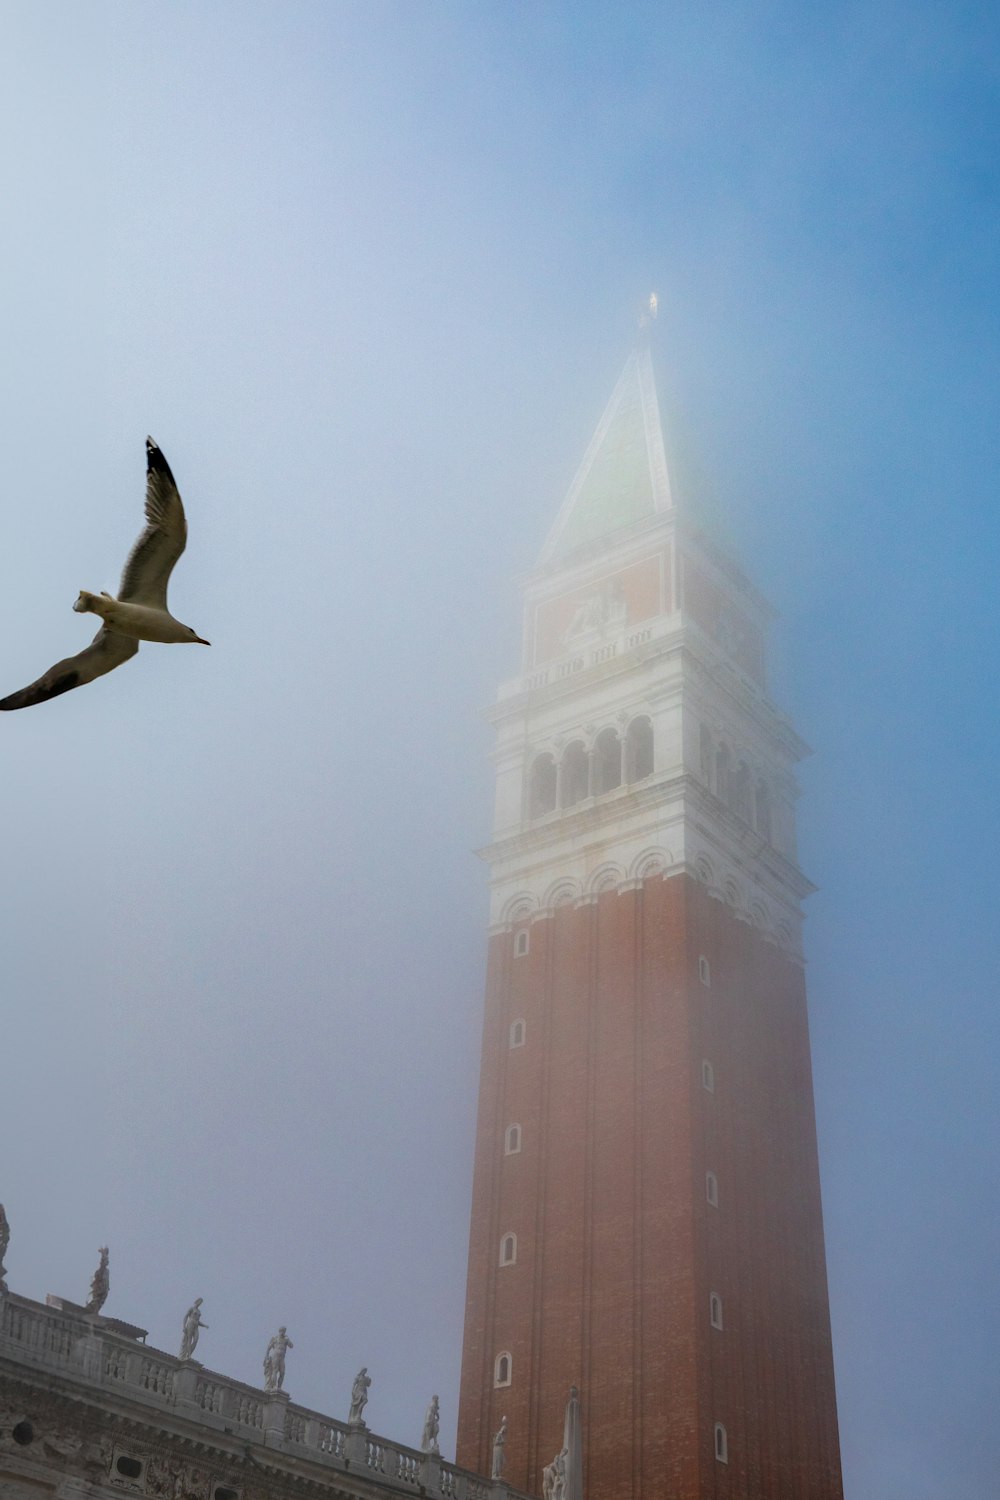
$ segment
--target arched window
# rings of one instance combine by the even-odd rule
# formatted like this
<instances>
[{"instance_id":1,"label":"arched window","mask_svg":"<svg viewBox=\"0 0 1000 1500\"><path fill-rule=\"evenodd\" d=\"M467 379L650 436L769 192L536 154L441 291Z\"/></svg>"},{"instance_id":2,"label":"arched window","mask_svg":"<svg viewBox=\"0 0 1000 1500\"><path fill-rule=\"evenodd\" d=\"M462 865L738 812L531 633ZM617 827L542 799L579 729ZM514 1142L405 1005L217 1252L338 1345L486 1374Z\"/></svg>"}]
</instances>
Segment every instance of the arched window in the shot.
<instances>
[{"instance_id":1,"label":"arched window","mask_svg":"<svg viewBox=\"0 0 1000 1500\"><path fill-rule=\"evenodd\" d=\"M652 723L648 717L642 716L631 721L626 736L626 776L630 783L640 781L651 775L654 769L653 760L654 741Z\"/></svg>"},{"instance_id":2,"label":"arched window","mask_svg":"<svg viewBox=\"0 0 1000 1500\"><path fill-rule=\"evenodd\" d=\"M772 832L770 794L767 784L763 781L758 781L755 793L755 825L758 833L770 843Z\"/></svg>"},{"instance_id":3,"label":"arched window","mask_svg":"<svg viewBox=\"0 0 1000 1500\"><path fill-rule=\"evenodd\" d=\"M517 1019L510 1024L509 1033L509 1046L511 1049L523 1046L525 1042L525 1021L522 1019Z\"/></svg>"},{"instance_id":4,"label":"arched window","mask_svg":"<svg viewBox=\"0 0 1000 1500\"><path fill-rule=\"evenodd\" d=\"M517 932L515 939L514 953L516 957L527 956L530 946L530 937L528 928L523 928Z\"/></svg>"},{"instance_id":5,"label":"arched window","mask_svg":"<svg viewBox=\"0 0 1000 1500\"><path fill-rule=\"evenodd\" d=\"M574 741L565 750L561 765L561 807L568 808L585 799L589 794L589 765L587 753L582 742Z\"/></svg>"},{"instance_id":6,"label":"arched window","mask_svg":"<svg viewBox=\"0 0 1000 1500\"><path fill-rule=\"evenodd\" d=\"M700 981L704 986L709 987L711 983L709 963L705 955L700 955L698 960L699 976Z\"/></svg>"},{"instance_id":7,"label":"arched window","mask_svg":"<svg viewBox=\"0 0 1000 1500\"><path fill-rule=\"evenodd\" d=\"M715 788L716 794L723 802L728 802L730 793L731 758L728 746L722 745L717 750L715 762Z\"/></svg>"},{"instance_id":8,"label":"arched window","mask_svg":"<svg viewBox=\"0 0 1000 1500\"><path fill-rule=\"evenodd\" d=\"M512 1361L510 1353L505 1351L500 1353L496 1356L494 1372L494 1387L500 1387L511 1385Z\"/></svg>"},{"instance_id":9,"label":"arched window","mask_svg":"<svg viewBox=\"0 0 1000 1500\"><path fill-rule=\"evenodd\" d=\"M555 760L551 754L547 753L537 756L532 763L529 776L529 817L534 819L553 811L556 807L557 771Z\"/></svg>"},{"instance_id":10,"label":"arched window","mask_svg":"<svg viewBox=\"0 0 1000 1500\"><path fill-rule=\"evenodd\" d=\"M706 1173L706 1196L709 1206L718 1207L719 1202L718 1191L718 1184L716 1176L711 1170Z\"/></svg>"},{"instance_id":11,"label":"arched window","mask_svg":"<svg viewBox=\"0 0 1000 1500\"><path fill-rule=\"evenodd\" d=\"M619 787L622 781L621 766L621 743L617 732L612 728L605 728L597 737L594 747L594 787L595 795L601 795Z\"/></svg>"},{"instance_id":12,"label":"arched window","mask_svg":"<svg viewBox=\"0 0 1000 1500\"><path fill-rule=\"evenodd\" d=\"M521 1126L515 1123L508 1126L505 1132L505 1155L518 1154L521 1149Z\"/></svg>"},{"instance_id":13,"label":"arched window","mask_svg":"<svg viewBox=\"0 0 1000 1500\"><path fill-rule=\"evenodd\" d=\"M704 724L700 729L700 753L699 760L701 777L705 784L711 787L712 783L713 755L712 735Z\"/></svg>"},{"instance_id":14,"label":"arched window","mask_svg":"<svg viewBox=\"0 0 1000 1500\"><path fill-rule=\"evenodd\" d=\"M713 1291L710 1295L710 1322L712 1327L718 1330L723 1330L722 1302L721 1297Z\"/></svg>"},{"instance_id":15,"label":"arched window","mask_svg":"<svg viewBox=\"0 0 1000 1500\"><path fill-rule=\"evenodd\" d=\"M714 1449L716 1461L728 1463L728 1446L726 1428L720 1423L716 1423L714 1429Z\"/></svg>"},{"instance_id":16,"label":"arched window","mask_svg":"<svg viewBox=\"0 0 1000 1500\"><path fill-rule=\"evenodd\" d=\"M730 782L730 804L734 813L744 821L749 823L751 818L751 811L750 804L751 792L750 773L746 763L741 761L732 775Z\"/></svg>"},{"instance_id":17,"label":"arched window","mask_svg":"<svg viewBox=\"0 0 1000 1500\"><path fill-rule=\"evenodd\" d=\"M500 1266L507 1266L515 1263L517 1254L517 1236L512 1232L508 1232L501 1239L500 1243L499 1262Z\"/></svg>"},{"instance_id":18,"label":"arched window","mask_svg":"<svg viewBox=\"0 0 1000 1500\"><path fill-rule=\"evenodd\" d=\"M707 1060L703 1060L702 1065L702 1083L705 1090L709 1092L714 1092L714 1071L711 1062Z\"/></svg>"}]
</instances>

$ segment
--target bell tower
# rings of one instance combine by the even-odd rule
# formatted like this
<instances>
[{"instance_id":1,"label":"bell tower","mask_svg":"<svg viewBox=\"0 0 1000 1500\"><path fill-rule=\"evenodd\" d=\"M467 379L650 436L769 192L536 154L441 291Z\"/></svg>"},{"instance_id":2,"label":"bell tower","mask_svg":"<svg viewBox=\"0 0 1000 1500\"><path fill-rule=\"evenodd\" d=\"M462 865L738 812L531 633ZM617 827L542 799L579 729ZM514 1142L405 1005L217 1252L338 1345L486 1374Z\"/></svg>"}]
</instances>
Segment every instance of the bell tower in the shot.
<instances>
[{"instance_id":1,"label":"bell tower","mask_svg":"<svg viewBox=\"0 0 1000 1500\"><path fill-rule=\"evenodd\" d=\"M540 1495L543 1469L558 1451L568 1389L580 1387L586 1500L840 1500L842 1493L801 941L801 902L812 888L796 863L795 766L808 750L766 693L764 638L772 610L732 559L695 524L671 489L647 334L630 355L525 590L522 671L500 688L495 709L496 808L492 844L490 933L459 1422L458 1463L489 1474L493 1436L507 1417L505 1479Z\"/></svg>"}]
</instances>

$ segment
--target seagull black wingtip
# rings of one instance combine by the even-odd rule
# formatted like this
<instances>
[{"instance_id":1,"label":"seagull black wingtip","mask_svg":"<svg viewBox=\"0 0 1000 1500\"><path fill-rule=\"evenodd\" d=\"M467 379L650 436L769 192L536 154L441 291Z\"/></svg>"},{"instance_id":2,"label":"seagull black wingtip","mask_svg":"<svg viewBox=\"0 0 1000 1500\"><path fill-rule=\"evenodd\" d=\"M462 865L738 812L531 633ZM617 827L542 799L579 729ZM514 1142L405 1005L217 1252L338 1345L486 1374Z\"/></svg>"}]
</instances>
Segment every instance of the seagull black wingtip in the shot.
<instances>
[{"instance_id":1,"label":"seagull black wingtip","mask_svg":"<svg viewBox=\"0 0 1000 1500\"><path fill-rule=\"evenodd\" d=\"M147 472L162 475L176 488L176 484L170 468L164 456L156 443L151 437L147 436L146 442L147 462Z\"/></svg>"}]
</instances>

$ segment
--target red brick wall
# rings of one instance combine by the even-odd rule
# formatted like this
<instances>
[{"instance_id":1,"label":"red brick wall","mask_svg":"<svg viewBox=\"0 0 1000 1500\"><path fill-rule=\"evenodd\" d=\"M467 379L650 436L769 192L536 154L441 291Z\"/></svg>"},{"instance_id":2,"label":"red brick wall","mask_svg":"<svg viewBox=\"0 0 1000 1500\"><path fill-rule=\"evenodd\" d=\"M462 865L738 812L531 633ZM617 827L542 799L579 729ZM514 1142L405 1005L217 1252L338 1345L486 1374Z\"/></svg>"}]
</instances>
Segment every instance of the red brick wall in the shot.
<instances>
[{"instance_id":1,"label":"red brick wall","mask_svg":"<svg viewBox=\"0 0 1000 1500\"><path fill-rule=\"evenodd\" d=\"M561 1445L563 1409L571 1382L581 1386L588 1500L688 1500L704 1496L775 1500L837 1500L841 1492L804 990L801 969L687 877L651 878L638 891L604 893L593 905L564 908L530 927L530 953L515 958L513 933L492 939L489 962L458 1442L458 1463L488 1474L493 1434L507 1415L506 1479L540 1494L541 1470ZM493 1390L493 1358L503 1348L513 1355L512 1385ZM516 1265L499 1267L500 1238L508 1230L518 1234ZM712 1436L717 1419L728 1429L729 1463L715 1462ZM522 1126L521 1153L504 1157L504 1130L512 1122ZM724 1329L709 1326L710 1292L722 1297ZM509 1023L526 1021L525 1047L508 1049ZM719 1209L706 1203L705 1171L719 1178ZM702 1059L713 1063L715 1092L702 1086ZM710 959L711 988L698 980L699 954Z\"/></svg>"}]
</instances>

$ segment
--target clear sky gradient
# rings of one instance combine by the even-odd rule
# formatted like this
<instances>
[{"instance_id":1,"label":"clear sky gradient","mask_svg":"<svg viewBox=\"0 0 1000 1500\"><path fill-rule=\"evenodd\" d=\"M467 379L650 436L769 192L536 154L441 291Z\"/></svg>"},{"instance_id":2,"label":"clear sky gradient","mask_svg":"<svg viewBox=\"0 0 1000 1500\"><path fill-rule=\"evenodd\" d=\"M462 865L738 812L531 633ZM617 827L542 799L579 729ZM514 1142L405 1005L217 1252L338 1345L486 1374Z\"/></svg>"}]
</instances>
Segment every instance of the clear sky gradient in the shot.
<instances>
[{"instance_id":1,"label":"clear sky gradient","mask_svg":"<svg viewBox=\"0 0 1000 1500\"><path fill-rule=\"evenodd\" d=\"M210 652L150 646L106 680L0 722L2 1053L0 1192L12 1225L8 1281L26 1295L84 1297L100 1244L111 1244L110 1313L143 1324L158 1347L176 1348L185 1307L204 1296L206 1364L252 1382L279 1322L293 1338L286 1385L296 1401L346 1417L353 1373L369 1365L373 1429L416 1444L431 1393L441 1394L444 1451L453 1453L487 908L482 846L491 820L490 732L477 714L519 659L519 574L532 565L627 354L636 311L652 288L661 296L656 355L676 488L720 529L780 614L772 635L771 691L817 752L802 770L801 863L821 889L809 902L807 953L833 1323L848 1500L930 1500L995 1492L998 1381L997 906L998 14L995 5L738 3L38 3L0 4L0 429L3 434L0 691L16 690L90 637L70 608L79 588L112 589L140 523L146 432L163 446L186 500L191 539L170 591L175 613L214 643Z\"/></svg>"}]
</instances>

